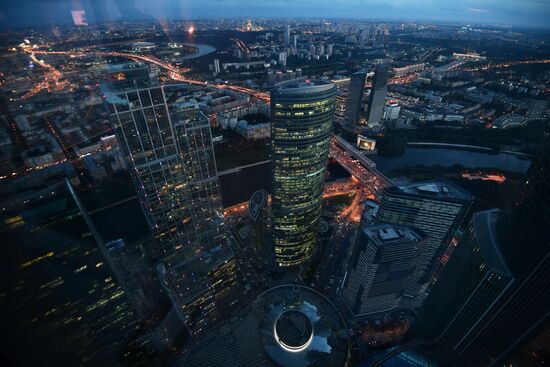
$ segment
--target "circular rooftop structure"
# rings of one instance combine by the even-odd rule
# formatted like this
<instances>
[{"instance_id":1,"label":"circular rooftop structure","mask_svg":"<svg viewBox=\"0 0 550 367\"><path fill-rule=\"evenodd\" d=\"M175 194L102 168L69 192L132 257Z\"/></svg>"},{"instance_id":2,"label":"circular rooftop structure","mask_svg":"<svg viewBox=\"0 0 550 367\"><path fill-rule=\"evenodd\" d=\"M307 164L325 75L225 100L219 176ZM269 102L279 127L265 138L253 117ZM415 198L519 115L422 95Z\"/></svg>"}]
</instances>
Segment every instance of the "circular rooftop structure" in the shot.
<instances>
[{"instance_id":1,"label":"circular rooftop structure","mask_svg":"<svg viewBox=\"0 0 550 367\"><path fill-rule=\"evenodd\" d=\"M226 322L219 324L191 342L180 355L174 365L178 367L202 367L209 366L242 367L345 367L349 354L348 332L345 322L336 307L323 295L308 287L293 285L282 285L270 289L262 293L239 313Z\"/></svg>"},{"instance_id":2,"label":"circular rooftop structure","mask_svg":"<svg viewBox=\"0 0 550 367\"><path fill-rule=\"evenodd\" d=\"M287 96L294 95L312 94L334 90L336 89L332 82L318 79L299 78L291 80L278 83L274 87L274 92L275 94Z\"/></svg>"},{"instance_id":3,"label":"circular rooftop structure","mask_svg":"<svg viewBox=\"0 0 550 367\"><path fill-rule=\"evenodd\" d=\"M345 322L336 308L326 297L308 287L292 285L284 285L269 289L258 297L253 305L255 311L263 315L260 327L260 337L265 352L274 365L290 367L327 366L344 366L348 356L348 336Z\"/></svg>"},{"instance_id":4,"label":"circular rooftop structure","mask_svg":"<svg viewBox=\"0 0 550 367\"><path fill-rule=\"evenodd\" d=\"M156 45L153 43L151 42L140 41L132 43L132 49L136 51L148 51L152 50L156 48Z\"/></svg>"},{"instance_id":5,"label":"circular rooftop structure","mask_svg":"<svg viewBox=\"0 0 550 367\"><path fill-rule=\"evenodd\" d=\"M274 333L276 339L283 348L289 351L294 352L304 350L309 346L313 338L313 330L312 323L306 315L300 311L292 309L282 313L275 322Z\"/></svg>"}]
</instances>

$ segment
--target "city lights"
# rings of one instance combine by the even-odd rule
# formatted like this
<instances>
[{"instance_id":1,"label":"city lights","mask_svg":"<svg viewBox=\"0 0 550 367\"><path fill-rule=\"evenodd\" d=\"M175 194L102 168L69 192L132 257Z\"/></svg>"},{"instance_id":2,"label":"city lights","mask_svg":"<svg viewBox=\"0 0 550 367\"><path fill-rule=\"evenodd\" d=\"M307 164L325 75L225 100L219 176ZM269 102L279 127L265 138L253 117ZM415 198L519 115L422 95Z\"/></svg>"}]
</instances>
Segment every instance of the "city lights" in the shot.
<instances>
[{"instance_id":1,"label":"city lights","mask_svg":"<svg viewBox=\"0 0 550 367\"><path fill-rule=\"evenodd\" d=\"M549 5L537 0L508 1L505 8L485 1L471 8L442 0L434 8L417 1L404 7L348 2L249 2L227 1L97 2L23 1L0 5L2 46L0 66L0 232L3 244L0 301L4 339L0 355L12 365L198 367L344 367L396 365L483 367L547 365L548 305L550 298L550 226L550 47L547 20Z\"/></svg>"}]
</instances>

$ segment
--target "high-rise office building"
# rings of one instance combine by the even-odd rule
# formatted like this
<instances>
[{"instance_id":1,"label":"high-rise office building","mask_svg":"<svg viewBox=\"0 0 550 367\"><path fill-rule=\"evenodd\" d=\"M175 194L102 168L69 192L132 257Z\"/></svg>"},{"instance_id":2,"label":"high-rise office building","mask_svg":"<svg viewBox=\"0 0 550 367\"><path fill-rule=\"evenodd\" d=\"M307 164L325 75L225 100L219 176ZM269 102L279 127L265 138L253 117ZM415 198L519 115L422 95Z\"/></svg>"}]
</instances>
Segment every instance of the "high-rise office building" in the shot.
<instances>
[{"instance_id":1,"label":"high-rise office building","mask_svg":"<svg viewBox=\"0 0 550 367\"><path fill-rule=\"evenodd\" d=\"M268 211L268 193L264 190L259 190L254 192L248 204L248 211L253 223L250 238L254 252L260 257L264 256L265 245L267 242L269 220Z\"/></svg>"},{"instance_id":2,"label":"high-rise office building","mask_svg":"<svg viewBox=\"0 0 550 367\"><path fill-rule=\"evenodd\" d=\"M433 271L468 211L473 201L472 195L459 187L449 182L437 182L414 183L406 186L386 188L383 193L377 217L378 222L407 225L422 230L428 237L426 244L422 249L415 272L415 283L407 293L410 297L416 297L431 280Z\"/></svg>"},{"instance_id":3,"label":"high-rise office building","mask_svg":"<svg viewBox=\"0 0 550 367\"><path fill-rule=\"evenodd\" d=\"M298 35L296 34L294 34L292 38L293 38L293 47L296 51L297 47L298 39Z\"/></svg>"},{"instance_id":4,"label":"high-rise office building","mask_svg":"<svg viewBox=\"0 0 550 367\"><path fill-rule=\"evenodd\" d=\"M317 48L317 53L319 56L323 55L325 51L324 44L320 44Z\"/></svg>"},{"instance_id":5,"label":"high-rise office building","mask_svg":"<svg viewBox=\"0 0 550 367\"><path fill-rule=\"evenodd\" d=\"M328 44L327 47L326 53L329 57L332 56L333 50L333 44Z\"/></svg>"},{"instance_id":6,"label":"high-rise office building","mask_svg":"<svg viewBox=\"0 0 550 367\"><path fill-rule=\"evenodd\" d=\"M384 120L395 120L399 118L401 107L400 105L396 103L392 103L385 106L383 117Z\"/></svg>"},{"instance_id":7,"label":"high-rise office building","mask_svg":"<svg viewBox=\"0 0 550 367\"><path fill-rule=\"evenodd\" d=\"M284 37L284 44L286 45L290 45L290 25L285 25L284 30L283 39Z\"/></svg>"},{"instance_id":8,"label":"high-rise office building","mask_svg":"<svg viewBox=\"0 0 550 367\"><path fill-rule=\"evenodd\" d=\"M277 84L271 94L271 106L272 182L272 225L275 259L280 266L292 266L301 264L311 257L316 244L317 230L321 212L322 196L335 107L336 87L327 81L298 79Z\"/></svg>"},{"instance_id":9,"label":"high-rise office building","mask_svg":"<svg viewBox=\"0 0 550 367\"><path fill-rule=\"evenodd\" d=\"M278 55L278 63L282 66L286 66L287 60L287 53L285 52L280 52Z\"/></svg>"},{"instance_id":10,"label":"high-rise office building","mask_svg":"<svg viewBox=\"0 0 550 367\"><path fill-rule=\"evenodd\" d=\"M400 305L403 292L409 288L413 280L416 261L425 243L427 237L419 231L406 226L389 224L369 225L362 223L356 239L341 292L342 297L352 313L356 315L368 315L384 313L396 309Z\"/></svg>"},{"instance_id":11,"label":"high-rise office building","mask_svg":"<svg viewBox=\"0 0 550 367\"><path fill-rule=\"evenodd\" d=\"M161 296L152 290L159 289L158 284L151 284L151 277L148 277L149 273L145 263L136 259L135 255L131 253L127 245L123 239L117 239L105 243L105 251L104 255L111 265L115 270L116 279L127 295L138 317L143 320L148 320L154 310L158 305Z\"/></svg>"},{"instance_id":12,"label":"high-rise office building","mask_svg":"<svg viewBox=\"0 0 550 367\"><path fill-rule=\"evenodd\" d=\"M215 75L217 75L221 72L219 59L214 59L213 67L213 71Z\"/></svg>"},{"instance_id":13,"label":"high-rise office building","mask_svg":"<svg viewBox=\"0 0 550 367\"><path fill-rule=\"evenodd\" d=\"M514 283L514 277L508 265L502 256L495 233L495 224L499 214L498 209L476 213L469 224L468 232L453 255L440 280L429 296L420 312L415 326L411 329L411 333L425 333L446 346L459 346L468 342L476 324L488 310L492 304L496 302L506 294L506 290ZM430 314L422 316L426 311ZM437 301L437 307L433 304Z\"/></svg>"},{"instance_id":14,"label":"high-rise office building","mask_svg":"<svg viewBox=\"0 0 550 367\"><path fill-rule=\"evenodd\" d=\"M363 99L364 89L366 77L366 73L363 69L351 75L350 79L349 88L349 92L347 100L347 117L349 121L356 124L361 121L361 115L363 104Z\"/></svg>"},{"instance_id":15,"label":"high-rise office building","mask_svg":"<svg viewBox=\"0 0 550 367\"><path fill-rule=\"evenodd\" d=\"M367 113L367 121L369 125L379 124L382 119L385 103L385 98L387 91L387 87L389 70L389 66L385 65L378 65L375 69L374 78L369 98Z\"/></svg>"},{"instance_id":16,"label":"high-rise office building","mask_svg":"<svg viewBox=\"0 0 550 367\"><path fill-rule=\"evenodd\" d=\"M359 365L363 367L431 367L439 366L444 367L473 367L466 363L461 358L442 346L434 342L425 342L421 343L413 342L401 344L397 347L393 346L381 351L374 351L368 355L367 359Z\"/></svg>"},{"instance_id":17,"label":"high-rise office building","mask_svg":"<svg viewBox=\"0 0 550 367\"><path fill-rule=\"evenodd\" d=\"M77 198L68 181L41 189L36 193L2 203L0 234L4 246L0 262L3 274L0 284L0 317L4 336L0 350L2 364L13 365L37 365L80 366L117 365L132 355L127 353L127 347L140 332L141 325L124 290L119 284L108 260L103 255L102 243L98 243L98 234L87 223L77 203Z\"/></svg>"},{"instance_id":18,"label":"high-rise office building","mask_svg":"<svg viewBox=\"0 0 550 367\"><path fill-rule=\"evenodd\" d=\"M147 68L134 64L111 67L110 74L116 76L104 85L106 99L119 143L128 161L141 202L157 245L155 251L160 259L159 274L161 282L168 291L182 318L191 332L200 331L219 318L225 306L227 296L231 294L236 281L235 264L223 223L223 213L219 183L217 175L210 126L207 118L200 112L196 103L175 102L169 106L166 101L167 87L154 86L143 78ZM126 70L132 70L133 75L127 75ZM133 80L137 73L139 84Z\"/></svg>"},{"instance_id":19,"label":"high-rise office building","mask_svg":"<svg viewBox=\"0 0 550 367\"><path fill-rule=\"evenodd\" d=\"M549 249L550 233L550 162L548 158L550 151L550 144L548 141L531 165L521 192L510 211L492 210L475 214L469 229L469 234L459 245L415 320L408 334L409 339L420 339L433 338L476 366L499 366L516 350L531 337L548 325L550 313L550 253Z\"/></svg>"}]
</instances>

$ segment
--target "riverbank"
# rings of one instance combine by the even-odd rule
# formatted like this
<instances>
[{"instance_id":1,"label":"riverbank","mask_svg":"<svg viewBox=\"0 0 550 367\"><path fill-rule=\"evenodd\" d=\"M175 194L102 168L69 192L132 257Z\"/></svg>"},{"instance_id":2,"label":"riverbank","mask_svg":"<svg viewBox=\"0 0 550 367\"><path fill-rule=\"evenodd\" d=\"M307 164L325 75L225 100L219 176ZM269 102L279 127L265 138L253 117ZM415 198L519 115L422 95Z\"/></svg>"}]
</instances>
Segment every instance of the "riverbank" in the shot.
<instances>
[{"instance_id":1,"label":"riverbank","mask_svg":"<svg viewBox=\"0 0 550 367\"><path fill-rule=\"evenodd\" d=\"M184 56L179 59L179 61L181 61L193 59L201 57L207 55L216 51L216 48L210 45L204 44L194 43L185 42L183 45L194 48L195 52L192 53Z\"/></svg>"},{"instance_id":2,"label":"riverbank","mask_svg":"<svg viewBox=\"0 0 550 367\"><path fill-rule=\"evenodd\" d=\"M481 151L492 152L496 154L501 153L511 154L516 155L522 157L529 158L532 156L526 153L509 150L497 150L492 148L480 146L473 145L459 144L450 143L428 142L409 142L405 145L408 147L437 147L450 148L459 150L460 149L477 151Z\"/></svg>"}]
</instances>

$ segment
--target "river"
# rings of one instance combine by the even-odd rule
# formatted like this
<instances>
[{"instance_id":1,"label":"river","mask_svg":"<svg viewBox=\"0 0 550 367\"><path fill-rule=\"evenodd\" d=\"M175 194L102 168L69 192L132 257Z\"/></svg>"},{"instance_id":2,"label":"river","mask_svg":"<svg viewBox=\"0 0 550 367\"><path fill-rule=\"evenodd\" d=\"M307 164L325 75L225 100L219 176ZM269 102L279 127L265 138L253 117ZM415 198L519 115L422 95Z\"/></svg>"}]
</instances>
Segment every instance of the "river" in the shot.
<instances>
[{"instance_id":1,"label":"river","mask_svg":"<svg viewBox=\"0 0 550 367\"><path fill-rule=\"evenodd\" d=\"M481 168L491 168L504 171L524 173L530 165L530 160L519 156L507 153L496 153L480 151L446 148L437 148L429 147L417 148L407 147L405 153L400 156L375 156L371 157L381 172L386 174L395 169L413 167L418 165L431 166L439 165L447 167L455 165L461 165L468 169Z\"/></svg>"},{"instance_id":2,"label":"river","mask_svg":"<svg viewBox=\"0 0 550 367\"><path fill-rule=\"evenodd\" d=\"M439 165L448 167L459 164L469 169L482 168L490 168L498 170L521 173L525 173L530 164L530 160L507 153L494 153L470 150L445 148L434 148L430 147L420 148L408 147L403 155L387 157L381 156L375 156L369 157L376 163L379 170L385 174L395 169L413 167L418 165L431 166ZM224 206L230 206L248 200L254 191L261 189L270 190L270 163L246 168L241 171L220 176L221 189ZM338 164L329 165L329 180L345 177L346 173Z\"/></svg>"},{"instance_id":3,"label":"river","mask_svg":"<svg viewBox=\"0 0 550 367\"><path fill-rule=\"evenodd\" d=\"M184 45L191 47L193 47L197 49L197 51L191 54L184 56L179 59L180 61L198 58L216 51L216 48L212 46L205 44L204 44L185 42Z\"/></svg>"}]
</instances>

